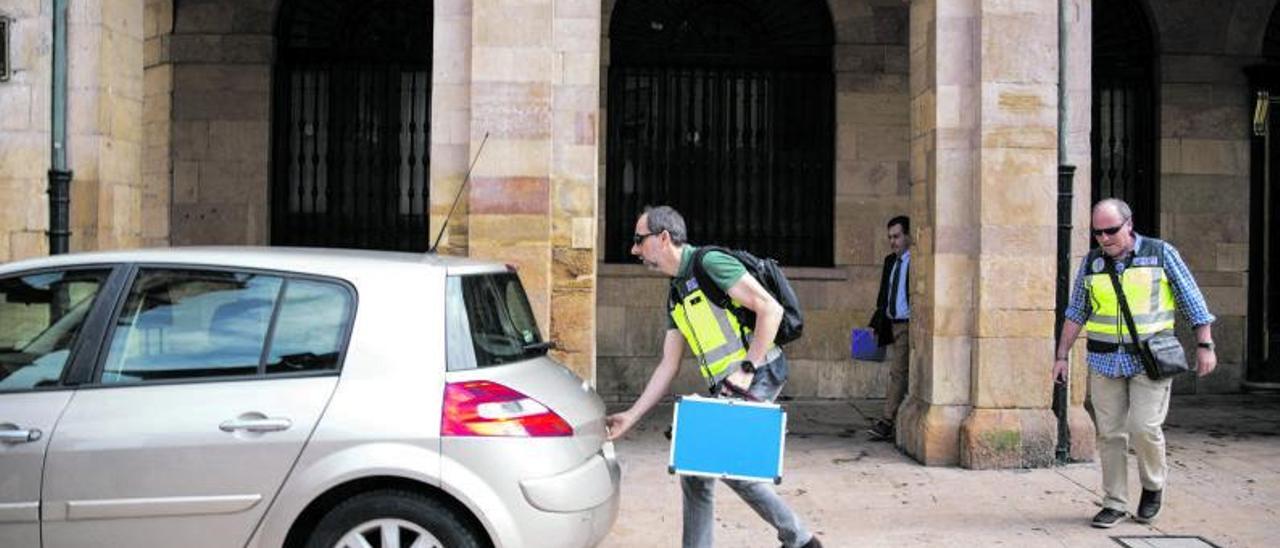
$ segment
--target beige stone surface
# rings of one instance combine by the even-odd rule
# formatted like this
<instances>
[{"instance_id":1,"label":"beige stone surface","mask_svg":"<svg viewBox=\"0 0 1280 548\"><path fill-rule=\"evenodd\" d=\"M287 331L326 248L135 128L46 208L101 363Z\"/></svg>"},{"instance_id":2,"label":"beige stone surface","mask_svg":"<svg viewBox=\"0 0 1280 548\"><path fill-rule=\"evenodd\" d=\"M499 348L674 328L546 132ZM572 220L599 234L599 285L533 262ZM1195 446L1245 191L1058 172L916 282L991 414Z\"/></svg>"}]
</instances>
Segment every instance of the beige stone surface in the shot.
<instances>
[{"instance_id":1,"label":"beige stone surface","mask_svg":"<svg viewBox=\"0 0 1280 548\"><path fill-rule=\"evenodd\" d=\"M1034 408L1047 409L1051 403L1052 384L1045 356L1052 356L1053 343L1051 331L1038 337L1030 338L1001 337L997 338L977 338L974 344L973 396L972 403L975 407L1003 409L1016 408Z\"/></svg>"},{"instance_id":2,"label":"beige stone surface","mask_svg":"<svg viewBox=\"0 0 1280 548\"><path fill-rule=\"evenodd\" d=\"M1030 468L1044 467L1053 463L1057 432L1056 420L1048 409L987 408L975 407L962 423L959 442L960 465L969 469Z\"/></svg>"},{"instance_id":3,"label":"beige stone surface","mask_svg":"<svg viewBox=\"0 0 1280 548\"><path fill-rule=\"evenodd\" d=\"M960 435L960 427L962 422L969 413L970 407L966 405L935 405L927 403L911 395L904 402L900 408L897 420L897 443L909 457L927 466L953 466L959 463Z\"/></svg>"}]
</instances>

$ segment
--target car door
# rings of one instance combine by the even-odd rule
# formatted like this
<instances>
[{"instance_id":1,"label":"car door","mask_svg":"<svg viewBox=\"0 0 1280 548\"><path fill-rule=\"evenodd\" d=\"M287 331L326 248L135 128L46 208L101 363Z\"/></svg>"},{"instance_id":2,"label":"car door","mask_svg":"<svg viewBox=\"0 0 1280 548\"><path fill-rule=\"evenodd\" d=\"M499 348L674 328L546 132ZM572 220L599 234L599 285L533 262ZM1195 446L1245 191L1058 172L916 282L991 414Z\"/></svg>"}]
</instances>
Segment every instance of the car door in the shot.
<instances>
[{"instance_id":1,"label":"car door","mask_svg":"<svg viewBox=\"0 0 1280 548\"><path fill-rule=\"evenodd\" d=\"M45 452L58 419L73 395L75 388L64 382L64 376L78 356L84 361L82 348L95 346L84 342L99 334L109 306L98 297L111 291L105 288L111 271L107 268L43 270L0 276L0 546L39 546L40 489ZM97 327L90 325L96 305L99 309Z\"/></svg>"},{"instance_id":2,"label":"car door","mask_svg":"<svg viewBox=\"0 0 1280 548\"><path fill-rule=\"evenodd\" d=\"M353 293L342 284L256 272L186 268L140 268L113 320L94 382L81 388L66 410L49 449L44 494L43 540L46 548L82 546L151 546L217 547L243 546L299 456L337 383L337 372L354 308Z\"/></svg>"}]
</instances>

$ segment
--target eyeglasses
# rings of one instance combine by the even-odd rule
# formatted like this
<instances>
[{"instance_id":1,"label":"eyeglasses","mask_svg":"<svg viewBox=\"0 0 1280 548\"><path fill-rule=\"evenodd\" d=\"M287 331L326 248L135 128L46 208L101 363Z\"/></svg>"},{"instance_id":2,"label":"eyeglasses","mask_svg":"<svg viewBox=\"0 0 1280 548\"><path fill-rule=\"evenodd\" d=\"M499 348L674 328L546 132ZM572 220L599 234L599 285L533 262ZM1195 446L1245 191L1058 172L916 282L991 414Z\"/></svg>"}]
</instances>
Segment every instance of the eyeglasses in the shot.
<instances>
[{"instance_id":1,"label":"eyeglasses","mask_svg":"<svg viewBox=\"0 0 1280 548\"><path fill-rule=\"evenodd\" d=\"M645 234L633 234L633 245L639 245L643 243L645 239L651 236L656 236L661 233L647 233Z\"/></svg>"},{"instance_id":2,"label":"eyeglasses","mask_svg":"<svg viewBox=\"0 0 1280 548\"><path fill-rule=\"evenodd\" d=\"M1123 224L1107 228L1097 229L1092 229L1091 232L1094 237L1099 237L1105 234L1111 236L1115 235L1124 227L1125 223L1121 223Z\"/></svg>"}]
</instances>

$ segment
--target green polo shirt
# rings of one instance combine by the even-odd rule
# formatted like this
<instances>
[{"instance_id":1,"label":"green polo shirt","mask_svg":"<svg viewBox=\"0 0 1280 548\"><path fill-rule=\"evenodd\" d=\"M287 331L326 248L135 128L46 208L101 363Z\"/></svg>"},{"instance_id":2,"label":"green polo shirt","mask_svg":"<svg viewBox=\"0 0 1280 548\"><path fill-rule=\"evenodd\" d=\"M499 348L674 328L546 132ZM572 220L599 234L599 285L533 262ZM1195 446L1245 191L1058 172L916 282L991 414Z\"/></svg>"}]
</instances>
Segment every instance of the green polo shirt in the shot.
<instances>
[{"instance_id":1,"label":"green polo shirt","mask_svg":"<svg viewBox=\"0 0 1280 548\"><path fill-rule=\"evenodd\" d=\"M739 281L747 271L741 262L726 253L718 251L712 251L705 254L702 259L702 265L704 270L714 283L727 293L730 288ZM696 246L686 244L683 248L681 262L675 279L682 279L691 276L690 270L693 256L696 251ZM668 313L666 317L668 329L677 329L674 322Z\"/></svg>"}]
</instances>

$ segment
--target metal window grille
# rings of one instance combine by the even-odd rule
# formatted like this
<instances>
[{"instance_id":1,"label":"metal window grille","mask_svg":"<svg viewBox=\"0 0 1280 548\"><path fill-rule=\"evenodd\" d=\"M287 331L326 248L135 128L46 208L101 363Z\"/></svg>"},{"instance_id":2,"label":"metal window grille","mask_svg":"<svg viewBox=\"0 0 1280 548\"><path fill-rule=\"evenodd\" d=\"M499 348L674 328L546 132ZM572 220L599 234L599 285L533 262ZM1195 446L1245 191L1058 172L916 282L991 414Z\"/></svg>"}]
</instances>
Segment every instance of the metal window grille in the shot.
<instances>
[{"instance_id":1,"label":"metal window grille","mask_svg":"<svg viewBox=\"0 0 1280 548\"><path fill-rule=\"evenodd\" d=\"M683 212L693 241L748 249L790 265L829 266L832 262L833 217L834 91L830 53L830 21L824 5L757 1L700 3L689 0L620 3L614 13L608 86L606 197L606 261L628 262L634 222L645 205L668 204Z\"/></svg>"},{"instance_id":2,"label":"metal window grille","mask_svg":"<svg viewBox=\"0 0 1280 548\"><path fill-rule=\"evenodd\" d=\"M273 127L272 212L271 244L284 245L423 251L428 245L430 91L431 87L431 3L396 0L369 5L349 0L328 0L321 2L298 2L286 7L280 30L282 53L276 67Z\"/></svg>"},{"instance_id":3,"label":"metal window grille","mask_svg":"<svg viewBox=\"0 0 1280 548\"><path fill-rule=\"evenodd\" d=\"M1158 235L1158 214L1156 156L1153 37L1145 12L1132 0L1117 0L1096 5L1093 22L1094 44L1092 133L1092 196L1095 201L1110 197L1123 199L1133 207L1135 229L1141 234Z\"/></svg>"}]
</instances>

